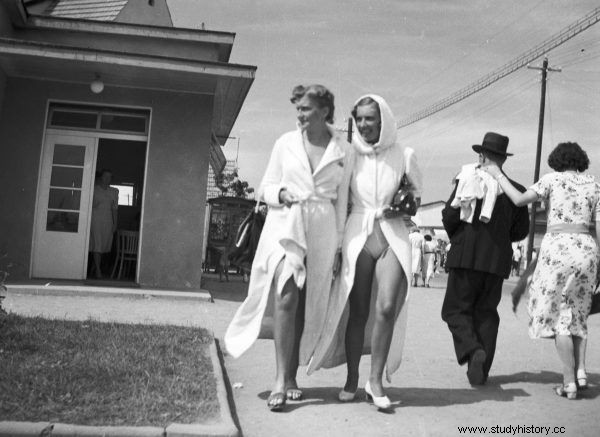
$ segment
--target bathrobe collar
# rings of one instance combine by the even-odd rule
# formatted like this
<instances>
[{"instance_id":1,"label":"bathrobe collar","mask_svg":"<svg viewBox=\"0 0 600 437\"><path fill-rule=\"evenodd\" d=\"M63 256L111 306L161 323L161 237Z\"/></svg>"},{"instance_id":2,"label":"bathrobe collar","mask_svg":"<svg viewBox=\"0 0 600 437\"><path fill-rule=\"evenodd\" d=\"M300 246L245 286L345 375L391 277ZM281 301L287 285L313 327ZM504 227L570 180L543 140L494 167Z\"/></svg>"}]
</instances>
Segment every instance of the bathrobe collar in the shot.
<instances>
[{"instance_id":1,"label":"bathrobe collar","mask_svg":"<svg viewBox=\"0 0 600 437\"><path fill-rule=\"evenodd\" d=\"M331 136L331 138L326 148L323 156L314 172L311 171L310 163L304 146L303 135L302 131L298 128L296 132L296 140L291 148L292 151L297 158L302 164L305 169L314 176L318 173L325 167L333 162L344 160L345 152L340 145L341 139L340 133L335 129L333 125L328 124L327 127Z\"/></svg>"}]
</instances>

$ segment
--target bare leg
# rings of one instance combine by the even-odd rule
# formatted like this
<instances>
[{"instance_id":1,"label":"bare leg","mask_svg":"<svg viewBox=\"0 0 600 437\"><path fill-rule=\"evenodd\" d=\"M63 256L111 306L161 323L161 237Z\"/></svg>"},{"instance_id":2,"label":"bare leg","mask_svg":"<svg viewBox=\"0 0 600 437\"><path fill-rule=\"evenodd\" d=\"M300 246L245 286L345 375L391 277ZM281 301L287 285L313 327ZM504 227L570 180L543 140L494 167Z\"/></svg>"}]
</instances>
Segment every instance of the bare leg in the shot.
<instances>
[{"instance_id":1,"label":"bare leg","mask_svg":"<svg viewBox=\"0 0 600 437\"><path fill-rule=\"evenodd\" d=\"M361 251L357 260L353 287L350 293L349 300L349 317L345 335L345 345L347 364L347 379L344 388L345 391L352 393L356 392L358 386L359 374L359 366L364 342L365 328L369 314L370 301L372 281L374 272L375 262L372 257L364 251Z\"/></svg>"},{"instance_id":2,"label":"bare leg","mask_svg":"<svg viewBox=\"0 0 600 437\"><path fill-rule=\"evenodd\" d=\"M286 382L290 379L289 371L290 371L292 358L296 344L296 312L298 307L299 297L299 291L291 277L285 284L280 294L275 292L274 301L274 337L276 360L276 373L275 384L272 391L274 393L284 393L285 397ZM283 268L283 262L281 262L278 267L273 280L273 284L277 284Z\"/></svg>"},{"instance_id":3,"label":"bare leg","mask_svg":"<svg viewBox=\"0 0 600 437\"><path fill-rule=\"evenodd\" d=\"M306 292L305 288L299 291L299 296L295 319L295 328L294 326L295 335L291 357L289 362L289 366L287 374L287 379L285 380L286 394L290 393L287 399L298 400L302 398L302 391L292 389L298 389L296 378L299 364L299 352L300 342L304 327L305 299Z\"/></svg>"},{"instance_id":4,"label":"bare leg","mask_svg":"<svg viewBox=\"0 0 600 437\"><path fill-rule=\"evenodd\" d=\"M587 379L585 363L585 359L587 344L587 340L588 339L576 336L573 336L574 353L575 365L575 369L577 373L577 379Z\"/></svg>"},{"instance_id":5,"label":"bare leg","mask_svg":"<svg viewBox=\"0 0 600 437\"><path fill-rule=\"evenodd\" d=\"M563 381L564 385L575 382L575 366L574 343L573 338L569 335L557 335L555 338L555 343L559 357L562 363Z\"/></svg>"},{"instance_id":6,"label":"bare leg","mask_svg":"<svg viewBox=\"0 0 600 437\"><path fill-rule=\"evenodd\" d=\"M378 285L378 293L376 305L375 318L371 341L372 355L371 363L370 382L372 391L375 396L384 396L382 382L383 372L390 348L396 316L400 310L406 298L408 285L406 276L402 267L392 250L388 249L384 255L378 260L375 271Z\"/></svg>"}]
</instances>

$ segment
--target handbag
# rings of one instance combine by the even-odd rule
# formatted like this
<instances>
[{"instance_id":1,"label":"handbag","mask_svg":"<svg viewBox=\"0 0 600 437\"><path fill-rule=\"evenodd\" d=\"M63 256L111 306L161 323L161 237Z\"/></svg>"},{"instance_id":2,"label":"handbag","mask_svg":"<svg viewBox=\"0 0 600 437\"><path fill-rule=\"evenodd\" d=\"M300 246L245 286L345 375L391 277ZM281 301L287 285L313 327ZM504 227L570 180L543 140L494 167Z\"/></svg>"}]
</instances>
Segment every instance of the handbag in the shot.
<instances>
[{"instance_id":1,"label":"handbag","mask_svg":"<svg viewBox=\"0 0 600 437\"><path fill-rule=\"evenodd\" d=\"M259 201L243 220L239 226L236 235L234 246L229 256L231 263L239 267L250 270L255 255L265 219L259 208Z\"/></svg>"},{"instance_id":2,"label":"handbag","mask_svg":"<svg viewBox=\"0 0 600 437\"><path fill-rule=\"evenodd\" d=\"M413 193L411 185L405 174L402 178L399 189L395 194L393 198L392 203L384 213L385 218L391 218L399 216L399 215L412 216L416 215L418 207L416 200Z\"/></svg>"}]
</instances>

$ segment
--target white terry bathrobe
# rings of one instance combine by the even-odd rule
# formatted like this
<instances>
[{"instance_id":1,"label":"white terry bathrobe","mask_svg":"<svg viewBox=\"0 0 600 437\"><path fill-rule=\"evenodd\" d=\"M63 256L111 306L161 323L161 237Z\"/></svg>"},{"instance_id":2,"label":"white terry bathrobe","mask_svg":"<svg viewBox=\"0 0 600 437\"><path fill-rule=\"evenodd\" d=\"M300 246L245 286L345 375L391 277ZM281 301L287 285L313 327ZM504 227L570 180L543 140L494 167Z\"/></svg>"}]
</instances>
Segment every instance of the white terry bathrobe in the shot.
<instances>
[{"instance_id":1,"label":"white terry bathrobe","mask_svg":"<svg viewBox=\"0 0 600 437\"><path fill-rule=\"evenodd\" d=\"M331 139L317 168L312 173L300 130L288 132L277 140L259 190L269 209L252 266L247 298L238 309L226 332L224 340L227 351L234 357L238 357L248 349L258 337L272 339L273 307L273 292L280 293L285 282L292 276L299 289L306 285L305 323L300 343L300 365L308 364L324 325L327 307L331 289L333 264L336 251L341 245L344 224L347 213L349 174L352 168L352 149L339 132L330 127ZM302 201L288 208L279 203L279 192L283 188L298 196ZM283 258L285 267L277 284L273 284L275 270Z\"/></svg>"},{"instance_id":2,"label":"white terry bathrobe","mask_svg":"<svg viewBox=\"0 0 600 437\"><path fill-rule=\"evenodd\" d=\"M344 339L349 312L348 298L353 285L357 259L368 237L372 231L375 219L379 219L381 229L390 247L402 265L409 285L411 276L411 247L405 222L401 217L388 219L381 217L381 209L391 203L405 173L413 186L416 197L421 197L422 178L412 149L403 147L397 140L396 124L391 110L383 98L375 95L368 95L379 104L381 119L381 129L379 142L372 146L365 143L356 128L352 146L355 150L355 162L350 183L350 196L352 209L346 224L343 242L343 260L341 274L335 281L327 315L327 323L308 369L309 374L322 367L329 368L346 362ZM396 320L390 350L386 364L386 378L390 381L390 376L400 365L406 327L408 293ZM370 313L365 332L365 341L362 354L370 353L370 342L374 319L375 304L377 296L377 285L374 279L371 297Z\"/></svg>"}]
</instances>

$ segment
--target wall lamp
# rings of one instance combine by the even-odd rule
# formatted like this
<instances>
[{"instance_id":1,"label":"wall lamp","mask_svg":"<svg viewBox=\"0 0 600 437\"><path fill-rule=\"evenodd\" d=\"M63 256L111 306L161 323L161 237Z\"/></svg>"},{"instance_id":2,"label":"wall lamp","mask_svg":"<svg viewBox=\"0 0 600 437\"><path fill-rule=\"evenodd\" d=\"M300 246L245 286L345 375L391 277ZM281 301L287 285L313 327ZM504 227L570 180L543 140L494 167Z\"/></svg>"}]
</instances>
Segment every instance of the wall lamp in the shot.
<instances>
[{"instance_id":1,"label":"wall lamp","mask_svg":"<svg viewBox=\"0 0 600 437\"><path fill-rule=\"evenodd\" d=\"M104 84L102 80L100 79L100 75L96 73L95 79L91 82L90 87L91 91L96 94L97 94L101 93L104 89Z\"/></svg>"}]
</instances>

